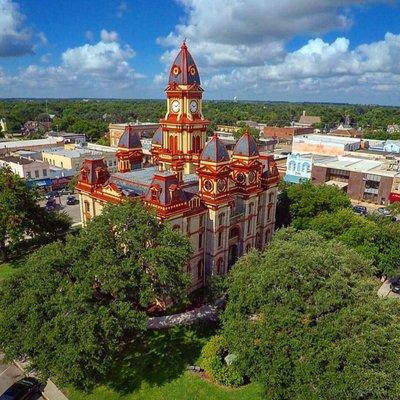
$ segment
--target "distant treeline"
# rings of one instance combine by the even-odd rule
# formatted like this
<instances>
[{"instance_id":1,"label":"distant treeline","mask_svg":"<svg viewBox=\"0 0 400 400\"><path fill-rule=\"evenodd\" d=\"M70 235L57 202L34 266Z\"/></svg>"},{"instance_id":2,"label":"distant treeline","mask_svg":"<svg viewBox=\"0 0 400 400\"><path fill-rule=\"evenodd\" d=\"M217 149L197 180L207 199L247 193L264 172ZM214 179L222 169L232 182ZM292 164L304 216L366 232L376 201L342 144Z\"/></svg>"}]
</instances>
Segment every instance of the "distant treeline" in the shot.
<instances>
[{"instance_id":1,"label":"distant treeline","mask_svg":"<svg viewBox=\"0 0 400 400\"><path fill-rule=\"evenodd\" d=\"M55 115L52 125L53 129L73 132L84 133L92 140L98 140L108 129L108 123L113 122L118 123L139 121L143 122L152 121L157 121L165 115L166 109L166 100L84 100L80 99L60 100L36 100L17 99L19 100L0 100L0 118L6 118L8 132L19 132L23 124L28 120L45 121L49 119L48 114ZM400 124L400 107L393 107L340 104L254 102L204 101L203 106L203 114L211 121L209 132L213 130L217 124L233 124L241 120L252 120L271 125L284 126L298 120L303 111L308 115L319 115L323 119L320 128L331 128L344 121L347 115L353 125L361 127L367 131L384 131L389 124Z\"/></svg>"}]
</instances>

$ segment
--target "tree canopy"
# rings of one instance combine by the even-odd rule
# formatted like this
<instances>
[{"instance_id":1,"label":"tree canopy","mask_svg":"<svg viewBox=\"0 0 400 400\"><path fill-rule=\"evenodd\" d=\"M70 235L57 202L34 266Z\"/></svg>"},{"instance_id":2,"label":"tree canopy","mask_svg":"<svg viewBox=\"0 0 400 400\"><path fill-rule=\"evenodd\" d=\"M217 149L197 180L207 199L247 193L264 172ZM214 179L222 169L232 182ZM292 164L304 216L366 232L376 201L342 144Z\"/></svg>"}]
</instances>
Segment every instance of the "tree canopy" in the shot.
<instances>
[{"instance_id":1,"label":"tree canopy","mask_svg":"<svg viewBox=\"0 0 400 400\"><path fill-rule=\"evenodd\" d=\"M304 183L295 185L287 184L282 184L278 203L277 218L277 222L278 226L286 226L291 223L296 229L306 229L311 219L322 212L332 212L344 208L350 208L351 202L347 194L334 186L320 185L314 185L308 181Z\"/></svg>"},{"instance_id":2,"label":"tree canopy","mask_svg":"<svg viewBox=\"0 0 400 400\"><path fill-rule=\"evenodd\" d=\"M379 217L366 217L360 216L347 209L343 209L330 213L321 213L311 220L309 224L310 229L315 230L328 239L335 239L345 244L372 261L376 267L376 271L378 275L391 276L400 271L400 228L399 224L391 222L389 218Z\"/></svg>"},{"instance_id":3,"label":"tree canopy","mask_svg":"<svg viewBox=\"0 0 400 400\"><path fill-rule=\"evenodd\" d=\"M65 213L48 212L43 208L39 206L38 202L41 196L38 190L34 188L28 188L23 180L8 168L0 168L0 261L7 259L9 251L14 249L17 245L25 240L28 236L31 237L46 235L53 238L68 229L71 223L70 219Z\"/></svg>"},{"instance_id":4,"label":"tree canopy","mask_svg":"<svg viewBox=\"0 0 400 400\"><path fill-rule=\"evenodd\" d=\"M371 276L375 272L371 262L347 247L335 241L328 241L313 231L295 232L292 228L279 231L268 249L263 253L252 252L240 259L233 269L229 282L228 303L223 319L223 331L232 352L237 355L239 368L253 380L262 382L268 399L399 399L400 391L397 347L400 343L400 304L397 299L381 299L376 296L377 284Z\"/></svg>"},{"instance_id":5,"label":"tree canopy","mask_svg":"<svg viewBox=\"0 0 400 400\"><path fill-rule=\"evenodd\" d=\"M84 229L76 236L68 236L65 244L56 242L41 248L29 258L23 272L4 282L0 288L0 347L10 360L26 355L31 358L32 366L38 369L44 377L51 376L64 383L71 383L77 386L87 386L104 378L113 367L126 348L145 340L147 317L146 312L151 305L178 302L186 297L189 279L184 271L191 254L191 246L187 239L165 224L160 225L154 214L148 212L140 202L128 202L119 206L110 205Z\"/></svg>"}]
</instances>

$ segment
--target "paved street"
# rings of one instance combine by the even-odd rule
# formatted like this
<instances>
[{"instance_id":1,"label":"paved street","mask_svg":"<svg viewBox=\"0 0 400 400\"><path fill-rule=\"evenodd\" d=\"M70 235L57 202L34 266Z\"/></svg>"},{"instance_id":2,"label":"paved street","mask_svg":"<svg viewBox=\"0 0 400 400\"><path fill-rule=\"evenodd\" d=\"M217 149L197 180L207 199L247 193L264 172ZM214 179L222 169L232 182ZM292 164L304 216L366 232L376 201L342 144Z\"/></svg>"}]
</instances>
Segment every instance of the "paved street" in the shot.
<instances>
[{"instance_id":1,"label":"paved street","mask_svg":"<svg viewBox=\"0 0 400 400\"><path fill-rule=\"evenodd\" d=\"M56 197L57 210L61 211L65 211L72 218L73 224L79 223L81 222L80 211L80 207L79 203L78 203L74 205L68 205L66 204L67 200L67 195L63 195L59 197ZM39 204L44 207L47 201L48 200L42 200Z\"/></svg>"}]
</instances>

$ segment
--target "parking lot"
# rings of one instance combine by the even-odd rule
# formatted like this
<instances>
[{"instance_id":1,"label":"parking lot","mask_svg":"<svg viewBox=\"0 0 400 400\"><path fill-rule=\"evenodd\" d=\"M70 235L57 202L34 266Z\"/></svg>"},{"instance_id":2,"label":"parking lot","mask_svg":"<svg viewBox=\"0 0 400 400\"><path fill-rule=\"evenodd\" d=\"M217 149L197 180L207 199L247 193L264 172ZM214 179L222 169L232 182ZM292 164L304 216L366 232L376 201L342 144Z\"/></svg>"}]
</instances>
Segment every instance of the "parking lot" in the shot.
<instances>
[{"instance_id":1,"label":"parking lot","mask_svg":"<svg viewBox=\"0 0 400 400\"><path fill-rule=\"evenodd\" d=\"M56 205L56 210L59 211L64 211L72 218L73 224L77 224L81 223L80 208L80 206L78 202L76 204L72 205L67 205L67 200L68 194L64 194L59 197L55 197ZM47 200L45 199L39 202L39 204L44 207L46 204ZM77 198L77 196L75 193L75 197Z\"/></svg>"}]
</instances>

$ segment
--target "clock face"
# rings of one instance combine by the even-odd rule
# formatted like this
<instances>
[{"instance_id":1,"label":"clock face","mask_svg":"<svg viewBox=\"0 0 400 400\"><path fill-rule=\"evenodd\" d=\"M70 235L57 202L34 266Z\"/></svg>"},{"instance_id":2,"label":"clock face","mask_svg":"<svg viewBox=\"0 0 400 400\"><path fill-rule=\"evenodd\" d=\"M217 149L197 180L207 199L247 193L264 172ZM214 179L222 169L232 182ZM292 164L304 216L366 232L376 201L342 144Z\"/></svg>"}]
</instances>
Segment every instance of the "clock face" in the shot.
<instances>
[{"instance_id":1,"label":"clock face","mask_svg":"<svg viewBox=\"0 0 400 400\"><path fill-rule=\"evenodd\" d=\"M205 182L204 180L204 186L203 184L204 190L208 192L212 190L213 186L212 182L210 180L206 180Z\"/></svg>"},{"instance_id":2,"label":"clock face","mask_svg":"<svg viewBox=\"0 0 400 400\"><path fill-rule=\"evenodd\" d=\"M217 186L218 192L222 192L225 191L227 185L225 180L219 180L217 184Z\"/></svg>"},{"instance_id":3,"label":"clock face","mask_svg":"<svg viewBox=\"0 0 400 400\"><path fill-rule=\"evenodd\" d=\"M192 100L190 103L190 111L193 113L197 112L198 108L198 104L196 100Z\"/></svg>"},{"instance_id":4,"label":"clock face","mask_svg":"<svg viewBox=\"0 0 400 400\"><path fill-rule=\"evenodd\" d=\"M174 100L171 105L171 108L174 113L175 113L179 112L180 108L180 102L178 100Z\"/></svg>"}]
</instances>

